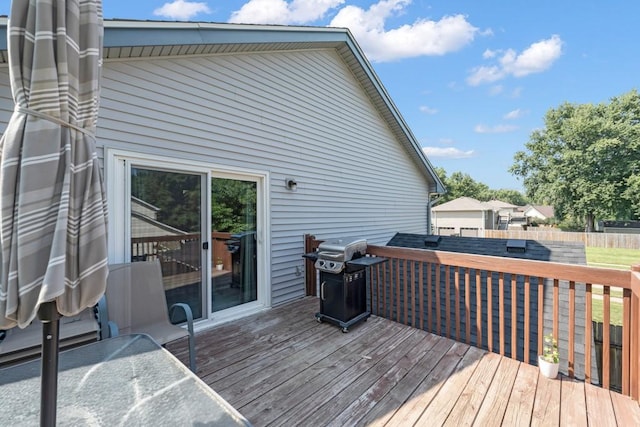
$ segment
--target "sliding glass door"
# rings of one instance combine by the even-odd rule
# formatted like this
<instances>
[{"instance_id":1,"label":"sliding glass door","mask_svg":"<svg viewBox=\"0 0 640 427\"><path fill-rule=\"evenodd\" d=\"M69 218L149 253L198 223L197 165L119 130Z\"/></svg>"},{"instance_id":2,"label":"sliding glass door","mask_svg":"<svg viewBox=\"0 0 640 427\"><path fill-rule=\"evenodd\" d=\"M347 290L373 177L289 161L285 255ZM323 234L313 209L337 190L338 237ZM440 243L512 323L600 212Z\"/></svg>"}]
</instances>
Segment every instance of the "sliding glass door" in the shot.
<instances>
[{"instance_id":1,"label":"sliding glass door","mask_svg":"<svg viewBox=\"0 0 640 427\"><path fill-rule=\"evenodd\" d=\"M159 170L143 167L131 167L131 219L131 262L159 260L162 269L163 283L168 306L178 302L187 303L191 308L195 319L202 318L205 311L204 303L202 245L203 241L202 230L202 191L204 176L200 174Z\"/></svg>"},{"instance_id":2,"label":"sliding glass door","mask_svg":"<svg viewBox=\"0 0 640 427\"><path fill-rule=\"evenodd\" d=\"M257 300L257 183L253 181L214 177L211 181L211 234L213 243L212 260L214 267L212 271L211 282L212 312L216 312Z\"/></svg>"},{"instance_id":3,"label":"sliding glass door","mask_svg":"<svg viewBox=\"0 0 640 427\"><path fill-rule=\"evenodd\" d=\"M121 247L125 262L159 261L162 269L163 286L169 306L178 302L187 303L191 308L195 319L222 320L255 310L268 304L268 289L265 284L264 273L266 253L261 238L262 228L265 223L264 176L219 171L201 166L197 168L176 162L168 163L123 155L119 160L124 168L112 168L114 174L124 170L123 178L127 183L122 208L114 207L114 211L127 212L124 221L115 220L126 237L121 246L116 242L114 246Z\"/></svg>"}]
</instances>

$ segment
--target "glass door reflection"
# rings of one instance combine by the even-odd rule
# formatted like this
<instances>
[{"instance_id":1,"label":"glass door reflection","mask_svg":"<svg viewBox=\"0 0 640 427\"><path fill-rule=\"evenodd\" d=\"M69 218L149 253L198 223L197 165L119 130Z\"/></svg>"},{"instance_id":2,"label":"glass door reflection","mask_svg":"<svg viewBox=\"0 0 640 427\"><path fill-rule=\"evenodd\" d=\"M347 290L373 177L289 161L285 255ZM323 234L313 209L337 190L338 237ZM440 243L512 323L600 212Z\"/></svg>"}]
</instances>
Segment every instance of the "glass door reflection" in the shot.
<instances>
[{"instance_id":1,"label":"glass door reflection","mask_svg":"<svg viewBox=\"0 0 640 427\"><path fill-rule=\"evenodd\" d=\"M257 183L253 181L247 181L223 178L212 178L211 185L211 201L212 271L211 290L212 312L216 312L257 300L257 250L256 246L257 218Z\"/></svg>"},{"instance_id":2,"label":"glass door reflection","mask_svg":"<svg viewBox=\"0 0 640 427\"><path fill-rule=\"evenodd\" d=\"M163 284L168 306L178 303L187 303L191 308L195 319L203 318L203 307L202 262L202 217L201 208L203 175L132 167L131 172L131 262L159 260L162 268ZM176 317L175 322L185 321Z\"/></svg>"}]
</instances>

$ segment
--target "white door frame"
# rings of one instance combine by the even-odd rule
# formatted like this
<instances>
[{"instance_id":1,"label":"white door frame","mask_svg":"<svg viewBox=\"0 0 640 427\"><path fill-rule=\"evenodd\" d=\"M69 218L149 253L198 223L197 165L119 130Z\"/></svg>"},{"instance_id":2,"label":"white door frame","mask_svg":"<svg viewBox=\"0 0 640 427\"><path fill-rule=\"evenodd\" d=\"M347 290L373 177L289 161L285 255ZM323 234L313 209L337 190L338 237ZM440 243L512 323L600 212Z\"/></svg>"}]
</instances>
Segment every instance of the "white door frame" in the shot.
<instances>
[{"instance_id":1,"label":"white door frame","mask_svg":"<svg viewBox=\"0 0 640 427\"><path fill-rule=\"evenodd\" d=\"M105 148L105 178L109 213L108 232L109 263L121 263L130 261L131 219L130 192L130 181L131 165L181 172L197 173L206 176L206 185L203 189L202 212L206 212L202 227L202 235L210 237L210 186L212 177L238 179L253 181L257 183L257 254L258 258L257 285L257 300L243 305L211 314L210 283L207 284L206 300L206 309L201 320L196 323L196 330L202 329L256 312L271 306L270 268L271 264L270 244L269 173L265 171L250 170L194 160L179 159L119 149ZM211 256L203 256L203 270L205 275L202 279L211 280ZM208 237L210 251L212 246Z\"/></svg>"}]
</instances>

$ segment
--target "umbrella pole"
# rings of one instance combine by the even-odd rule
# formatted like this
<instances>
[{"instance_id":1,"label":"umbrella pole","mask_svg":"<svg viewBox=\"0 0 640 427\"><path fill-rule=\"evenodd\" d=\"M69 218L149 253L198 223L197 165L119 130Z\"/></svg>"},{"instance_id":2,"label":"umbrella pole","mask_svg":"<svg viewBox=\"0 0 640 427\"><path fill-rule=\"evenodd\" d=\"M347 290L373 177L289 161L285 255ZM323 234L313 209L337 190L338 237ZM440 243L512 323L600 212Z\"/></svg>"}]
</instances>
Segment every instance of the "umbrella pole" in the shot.
<instances>
[{"instance_id":1,"label":"umbrella pole","mask_svg":"<svg viewBox=\"0 0 640 427\"><path fill-rule=\"evenodd\" d=\"M55 427L56 423L58 368L59 338L59 323L60 315L57 310L55 301L50 301L41 304L38 312L38 316L43 325L42 347L41 370L41 406L40 423L41 427Z\"/></svg>"}]
</instances>

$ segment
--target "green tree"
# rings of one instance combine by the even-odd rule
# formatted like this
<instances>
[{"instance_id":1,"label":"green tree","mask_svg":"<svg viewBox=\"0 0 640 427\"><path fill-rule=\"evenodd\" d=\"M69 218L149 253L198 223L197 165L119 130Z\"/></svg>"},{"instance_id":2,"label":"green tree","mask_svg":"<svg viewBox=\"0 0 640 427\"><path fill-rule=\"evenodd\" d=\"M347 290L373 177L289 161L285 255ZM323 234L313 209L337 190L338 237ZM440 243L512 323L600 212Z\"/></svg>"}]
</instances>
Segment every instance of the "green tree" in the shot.
<instances>
[{"instance_id":1,"label":"green tree","mask_svg":"<svg viewBox=\"0 0 640 427\"><path fill-rule=\"evenodd\" d=\"M446 172L443 168L435 168L438 175L443 182L448 192L442 197L441 202L446 202L461 197L470 197L477 198L484 193L489 191L489 187L482 183L476 181L468 174L460 172L455 172L449 177L447 177Z\"/></svg>"},{"instance_id":2,"label":"green tree","mask_svg":"<svg viewBox=\"0 0 640 427\"><path fill-rule=\"evenodd\" d=\"M139 168L132 168L132 174L131 195L158 208L157 217L158 221L185 232L200 232L200 190L201 180L200 176Z\"/></svg>"},{"instance_id":3,"label":"green tree","mask_svg":"<svg viewBox=\"0 0 640 427\"><path fill-rule=\"evenodd\" d=\"M440 199L440 203L445 202L461 197L471 197L481 201L499 200L520 206L526 205L528 202L525 196L520 192L516 190L506 189L491 189L485 184L474 180L469 174L460 172L455 172L448 178L446 171L441 167L434 167L435 171L447 189L447 193Z\"/></svg>"},{"instance_id":4,"label":"green tree","mask_svg":"<svg viewBox=\"0 0 640 427\"><path fill-rule=\"evenodd\" d=\"M556 216L560 219L577 218L582 220L587 231L593 230L595 218L634 219L639 218L640 172L640 97L635 89L618 97L611 98L609 104L577 104L565 103L546 112L544 128L532 132L525 151L519 151L515 155L511 173L523 179L526 195L539 203L554 205Z\"/></svg>"},{"instance_id":5,"label":"green tree","mask_svg":"<svg viewBox=\"0 0 640 427\"><path fill-rule=\"evenodd\" d=\"M490 200L498 200L502 201L518 206L523 206L529 204L528 200L524 194L517 190L509 189L499 189L497 190L489 190L487 194L479 200L485 201Z\"/></svg>"},{"instance_id":6,"label":"green tree","mask_svg":"<svg viewBox=\"0 0 640 427\"><path fill-rule=\"evenodd\" d=\"M255 182L218 178L213 178L211 189L212 210L211 212L212 230L236 233L245 231L256 230L256 213L257 187Z\"/></svg>"}]
</instances>

